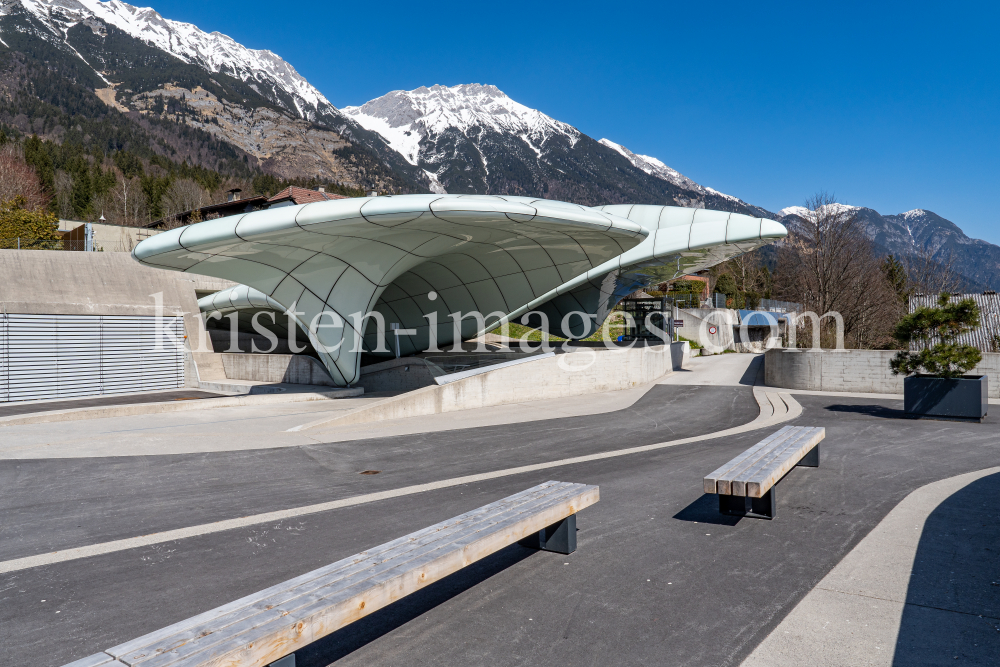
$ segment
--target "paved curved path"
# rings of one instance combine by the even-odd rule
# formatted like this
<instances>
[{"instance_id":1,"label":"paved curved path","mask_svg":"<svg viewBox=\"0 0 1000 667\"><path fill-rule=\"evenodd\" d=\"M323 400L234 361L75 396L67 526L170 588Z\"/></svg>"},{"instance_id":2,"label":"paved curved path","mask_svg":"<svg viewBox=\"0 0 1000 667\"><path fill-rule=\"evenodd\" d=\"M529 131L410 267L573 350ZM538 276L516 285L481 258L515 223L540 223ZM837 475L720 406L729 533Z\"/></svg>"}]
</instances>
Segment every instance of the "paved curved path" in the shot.
<instances>
[{"instance_id":1,"label":"paved curved path","mask_svg":"<svg viewBox=\"0 0 1000 667\"><path fill-rule=\"evenodd\" d=\"M746 667L838 667L842 665L873 665L880 666L929 664L994 665L1000 662L1000 560L995 549L1000 540L1000 514L994 502L1000 490L1000 467L993 467L927 484L908 495L834 568L799 603L742 664Z\"/></svg>"},{"instance_id":2,"label":"paved curved path","mask_svg":"<svg viewBox=\"0 0 1000 667\"><path fill-rule=\"evenodd\" d=\"M658 384L627 409L598 415L274 449L178 455L0 461L0 557L3 561L236 518L500 471L509 474L269 520L0 574L0 649L9 661L57 665L181 619L549 479L600 484L602 501L579 516L579 551L567 557L511 547L312 646L298 655L299 667L331 664L494 665L572 664L739 665L797 605L913 488L994 465L1000 454L1000 420L991 415L984 424L900 420L900 401L796 394L803 412L790 423L826 426L822 468L794 470L778 487L778 518L772 522L720 517L714 497L701 494L701 477L774 429L742 430L760 415L753 388L737 380L735 386ZM730 427L736 429L723 438L698 437ZM521 465L555 463L559 466L509 471ZM357 475L366 467L383 471L378 475Z\"/></svg>"}]
</instances>

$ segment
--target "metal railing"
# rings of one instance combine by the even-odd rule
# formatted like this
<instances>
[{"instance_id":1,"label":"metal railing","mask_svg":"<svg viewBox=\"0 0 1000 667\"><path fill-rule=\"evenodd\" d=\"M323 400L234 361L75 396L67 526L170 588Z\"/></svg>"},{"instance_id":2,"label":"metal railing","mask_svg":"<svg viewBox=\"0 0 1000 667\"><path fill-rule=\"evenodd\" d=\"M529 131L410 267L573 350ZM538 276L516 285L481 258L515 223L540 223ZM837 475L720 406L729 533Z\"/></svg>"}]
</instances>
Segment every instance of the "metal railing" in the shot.
<instances>
[{"instance_id":1,"label":"metal railing","mask_svg":"<svg viewBox=\"0 0 1000 667\"><path fill-rule=\"evenodd\" d=\"M41 250L76 251L85 251L87 242L82 240L57 239L59 240L27 238L15 237L17 238L0 238L0 249Z\"/></svg>"}]
</instances>

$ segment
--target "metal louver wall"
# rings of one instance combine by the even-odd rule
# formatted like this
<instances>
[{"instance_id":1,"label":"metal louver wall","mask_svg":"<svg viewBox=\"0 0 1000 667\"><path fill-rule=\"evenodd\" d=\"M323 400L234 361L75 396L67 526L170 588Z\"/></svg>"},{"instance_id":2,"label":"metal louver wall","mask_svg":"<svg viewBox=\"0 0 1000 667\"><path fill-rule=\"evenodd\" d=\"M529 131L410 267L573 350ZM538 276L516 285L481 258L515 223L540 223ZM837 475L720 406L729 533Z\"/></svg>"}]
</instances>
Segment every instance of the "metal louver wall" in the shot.
<instances>
[{"instance_id":1,"label":"metal louver wall","mask_svg":"<svg viewBox=\"0 0 1000 667\"><path fill-rule=\"evenodd\" d=\"M0 318L0 402L64 398L184 387L184 332L182 317L158 318L136 316L90 316L2 314Z\"/></svg>"}]
</instances>

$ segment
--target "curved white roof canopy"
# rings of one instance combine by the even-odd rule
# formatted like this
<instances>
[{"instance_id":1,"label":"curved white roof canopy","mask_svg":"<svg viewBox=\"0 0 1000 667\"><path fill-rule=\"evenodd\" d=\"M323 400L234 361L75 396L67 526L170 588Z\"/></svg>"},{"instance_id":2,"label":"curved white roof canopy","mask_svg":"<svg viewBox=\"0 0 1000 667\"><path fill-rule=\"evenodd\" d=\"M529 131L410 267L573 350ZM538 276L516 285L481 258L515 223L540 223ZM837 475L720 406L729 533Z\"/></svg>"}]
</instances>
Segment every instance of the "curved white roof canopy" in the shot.
<instances>
[{"instance_id":1,"label":"curved white roof canopy","mask_svg":"<svg viewBox=\"0 0 1000 667\"><path fill-rule=\"evenodd\" d=\"M715 210L649 205L606 205L594 209L632 220L640 225L649 233L638 246L570 281L538 299L523 310L511 314L512 319L530 310L545 312L551 332L565 337L582 338L594 333L617 303L637 289L675 279L710 267L785 237L788 233L785 227L774 220ZM587 324L577 317L569 318L567 330L560 327L564 317L572 311L583 311L596 316ZM533 317L531 324L536 327L542 324L541 317Z\"/></svg>"},{"instance_id":2,"label":"curved white roof canopy","mask_svg":"<svg viewBox=\"0 0 1000 667\"><path fill-rule=\"evenodd\" d=\"M376 345L374 319L361 320L370 309L384 314L386 322L417 329L417 335L400 337L404 354L429 347L429 324L422 314L440 311L439 340L450 342L452 329L447 313L498 313L486 321L491 328L501 316L524 309L525 305L641 244L651 232L636 222L591 208L546 200L489 196L407 195L330 201L236 215L165 232L140 243L132 252L135 260L154 267L226 278L250 287L286 309L293 308L336 383L351 384L359 378L361 345L353 339L360 328L373 349ZM462 337L474 334L479 327L471 317L463 322ZM259 299L246 294L248 303Z\"/></svg>"}]
</instances>

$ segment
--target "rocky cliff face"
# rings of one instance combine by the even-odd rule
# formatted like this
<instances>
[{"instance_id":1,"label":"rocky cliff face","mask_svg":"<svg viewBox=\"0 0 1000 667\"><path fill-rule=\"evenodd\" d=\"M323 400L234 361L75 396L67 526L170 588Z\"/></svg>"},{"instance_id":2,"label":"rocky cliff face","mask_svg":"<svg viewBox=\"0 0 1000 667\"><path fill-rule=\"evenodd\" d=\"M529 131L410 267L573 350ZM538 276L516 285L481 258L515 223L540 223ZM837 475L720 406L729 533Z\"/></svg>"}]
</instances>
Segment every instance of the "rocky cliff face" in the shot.
<instances>
[{"instance_id":1,"label":"rocky cliff face","mask_svg":"<svg viewBox=\"0 0 1000 667\"><path fill-rule=\"evenodd\" d=\"M195 26L166 19L151 9L135 7L116 0L0 0L0 55L9 54L8 69L16 63L42 66L71 83L89 88L101 102L141 123L143 118L165 118L202 130L250 155L265 169L281 177L318 178L385 192L426 192L430 184L424 172L411 166L381 140L344 115L288 64L273 52L248 49L223 34L202 32ZM23 128L15 113L8 122L26 131L37 132L34 127Z\"/></svg>"}]
</instances>

